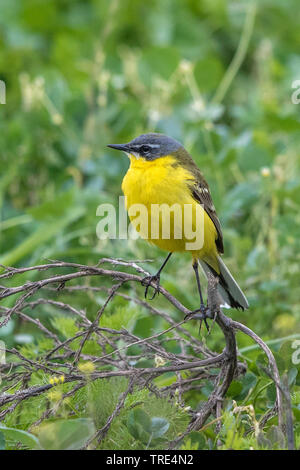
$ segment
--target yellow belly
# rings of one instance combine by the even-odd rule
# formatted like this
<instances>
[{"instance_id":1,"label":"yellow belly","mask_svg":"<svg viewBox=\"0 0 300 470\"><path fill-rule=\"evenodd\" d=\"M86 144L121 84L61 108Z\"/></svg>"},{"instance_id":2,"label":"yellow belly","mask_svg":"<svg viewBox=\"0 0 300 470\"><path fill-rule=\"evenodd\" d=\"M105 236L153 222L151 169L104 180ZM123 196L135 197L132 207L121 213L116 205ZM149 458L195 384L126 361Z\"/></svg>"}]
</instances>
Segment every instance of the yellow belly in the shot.
<instances>
[{"instance_id":1,"label":"yellow belly","mask_svg":"<svg viewBox=\"0 0 300 470\"><path fill-rule=\"evenodd\" d=\"M193 177L188 171L181 167L173 164L177 161L171 156L165 156L152 161L145 161L144 159L131 156L130 168L124 178L122 185L123 192L126 197L126 205L129 215L132 224L143 238L169 252L184 251L190 251L193 256L201 259L214 258L217 252L215 242L217 235L215 227L209 216L191 195L188 185ZM186 236L183 222L186 218L193 232L197 234L198 240L202 240L200 249L186 248L193 241ZM155 205L165 204L170 207L176 204L176 211L170 211L170 230L168 234L163 224L165 218ZM130 211L136 204L144 206L146 210L138 212L138 218ZM185 219L178 219L178 207L182 208L181 213L186 215ZM190 205L189 214L185 213L184 205ZM151 222L156 230L154 238L151 228ZM200 218L204 223L197 224ZM196 211L198 211L198 219L196 219ZM181 231L181 239L177 238ZM177 217L173 217L176 212Z\"/></svg>"}]
</instances>

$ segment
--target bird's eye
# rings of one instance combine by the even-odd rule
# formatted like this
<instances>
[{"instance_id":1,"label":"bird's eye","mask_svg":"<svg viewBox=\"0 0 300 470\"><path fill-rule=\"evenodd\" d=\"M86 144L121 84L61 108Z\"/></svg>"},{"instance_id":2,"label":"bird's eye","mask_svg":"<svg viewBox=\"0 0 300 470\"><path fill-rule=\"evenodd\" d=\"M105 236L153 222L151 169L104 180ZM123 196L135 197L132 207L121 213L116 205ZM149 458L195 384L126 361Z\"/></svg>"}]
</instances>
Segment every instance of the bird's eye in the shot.
<instances>
[{"instance_id":1,"label":"bird's eye","mask_svg":"<svg viewBox=\"0 0 300 470\"><path fill-rule=\"evenodd\" d=\"M146 145L142 145L140 148L140 152L143 154L145 154L149 153L151 149L150 146Z\"/></svg>"}]
</instances>

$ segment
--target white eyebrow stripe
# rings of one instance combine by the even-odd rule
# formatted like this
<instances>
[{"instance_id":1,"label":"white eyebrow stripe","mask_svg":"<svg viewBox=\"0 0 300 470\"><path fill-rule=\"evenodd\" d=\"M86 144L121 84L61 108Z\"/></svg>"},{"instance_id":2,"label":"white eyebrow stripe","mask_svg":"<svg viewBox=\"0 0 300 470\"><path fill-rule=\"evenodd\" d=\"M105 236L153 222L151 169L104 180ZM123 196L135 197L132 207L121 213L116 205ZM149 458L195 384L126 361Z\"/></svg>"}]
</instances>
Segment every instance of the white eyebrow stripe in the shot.
<instances>
[{"instance_id":1,"label":"white eyebrow stripe","mask_svg":"<svg viewBox=\"0 0 300 470\"><path fill-rule=\"evenodd\" d=\"M150 147L153 148L158 148L161 146L158 144L154 144L147 143L138 145L135 146L139 148L145 145Z\"/></svg>"}]
</instances>

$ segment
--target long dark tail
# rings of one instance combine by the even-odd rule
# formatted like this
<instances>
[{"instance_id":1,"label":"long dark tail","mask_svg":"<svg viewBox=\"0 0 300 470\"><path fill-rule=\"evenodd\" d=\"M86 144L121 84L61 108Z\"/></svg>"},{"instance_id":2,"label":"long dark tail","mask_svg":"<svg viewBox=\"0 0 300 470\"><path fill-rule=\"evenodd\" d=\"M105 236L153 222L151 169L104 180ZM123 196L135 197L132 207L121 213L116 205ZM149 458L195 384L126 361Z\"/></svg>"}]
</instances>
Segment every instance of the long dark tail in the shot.
<instances>
[{"instance_id":1,"label":"long dark tail","mask_svg":"<svg viewBox=\"0 0 300 470\"><path fill-rule=\"evenodd\" d=\"M218 263L220 271L220 275L206 262L202 260L199 260L201 266L207 278L209 272L214 276L219 278L218 290L222 298L226 304L233 308L241 309L243 310L249 308L248 302L244 294L223 261L219 255L218 257Z\"/></svg>"}]
</instances>

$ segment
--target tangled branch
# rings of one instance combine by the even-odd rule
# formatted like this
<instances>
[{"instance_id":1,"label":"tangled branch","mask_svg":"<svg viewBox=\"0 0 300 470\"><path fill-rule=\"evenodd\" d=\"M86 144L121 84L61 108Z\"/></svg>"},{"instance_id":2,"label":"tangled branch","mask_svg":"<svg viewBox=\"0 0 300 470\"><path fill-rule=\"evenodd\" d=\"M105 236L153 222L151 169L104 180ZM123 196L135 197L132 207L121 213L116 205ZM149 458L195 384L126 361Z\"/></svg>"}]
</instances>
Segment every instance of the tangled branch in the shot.
<instances>
[{"instance_id":1,"label":"tangled branch","mask_svg":"<svg viewBox=\"0 0 300 470\"><path fill-rule=\"evenodd\" d=\"M193 430L200 430L212 414L219 420L221 413L223 400L234 377L245 370L244 364L238 362L235 332L238 330L251 337L266 353L277 392L276 412L278 413L279 425L283 427L283 407L279 373L272 353L266 344L253 332L245 326L225 316L218 304L215 281L209 279L208 292L209 306L214 315L214 321L220 328L224 337L225 347L222 353L217 354L206 347L198 337L194 337L186 327L187 317L190 312L180 301L160 285L159 292L170 304L183 314L184 319L178 323L165 311L157 309L137 295L134 286L141 283L142 279L149 274L136 262L117 259L102 258L96 266L88 266L80 264L57 261L52 261L46 264L24 268L2 267L4 271L0 275L0 300L12 297L14 302L12 307L0 307L0 328L6 325L13 316L17 316L22 321L31 323L54 342L54 347L36 361L25 357L16 349L8 350L10 361L0 367L1 374L5 374L8 385L0 396L0 420L17 408L23 401L35 396L44 394L55 385L50 383L27 387L31 373L41 370L48 374L63 376L65 382L75 383L74 388L62 397L73 394L86 384L86 376L78 367L79 360L87 360L93 363L94 369L89 376L90 381L119 376L127 377L129 381L128 388L121 396L117 406L103 427L97 431L88 444L101 441L109 430L111 424L122 408L127 397L135 387L147 387L155 394L174 394L177 389L180 396L186 391L199 388L201 380L209 378L214 382L214 389L207 401L198 412L192 414L191 421L185 432L170 444L171 448L177 447L184 436ZM146 309L150 315L160 316L169 326L164 331L142 339L124 328L118 330L103 326L102 317L107 307L116 296ZM67 312L76 318L80 329L73 337L63 341L32 313L35 309L43 305L50 305ZM86 311L59 300L60 292L100 292L105 293L106 299L91 322ZM153 379L167 372L175 372L178 379L171 385L158 390L153 383ZM88 284L72 284L71 281L81 281L96 276L113 282L110 287L103 285L94 287ZM134 365L139 359L154 356L161 358L161 364L155 367L141 368ZM38 277L49 270L56 274L15 286L19 275L30 274ZM100 355L84 354L84 346L89 339L96 341L104 354ZM171 334L180 346L180 354L173 354L166 349L166 333ZM130 356L127 349L136 344L142 349L140 355ZM134 296L123 292L123 286L129 283L133 286ZM46 410L34 425L40 423L51 415L51 410ZM184 380L179 371L190 370L190 376ZM80 346L75 351L71 346L75 340L80 340ZM118 342L121 337L125 346L118 348ZM220 368L217 377L212 372L213 368ZM187 352L192 345L194 356ZM12 388L18 390L13 393L6 392ZM9 285L12 278L14 286ZM109 265L109 270L103 265Z\"/></svg>"}]
</instances>

